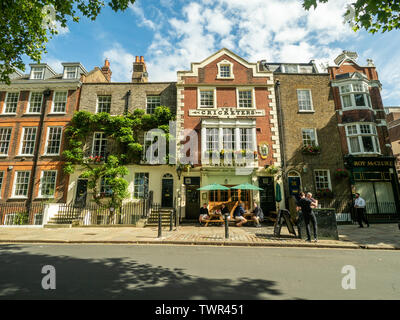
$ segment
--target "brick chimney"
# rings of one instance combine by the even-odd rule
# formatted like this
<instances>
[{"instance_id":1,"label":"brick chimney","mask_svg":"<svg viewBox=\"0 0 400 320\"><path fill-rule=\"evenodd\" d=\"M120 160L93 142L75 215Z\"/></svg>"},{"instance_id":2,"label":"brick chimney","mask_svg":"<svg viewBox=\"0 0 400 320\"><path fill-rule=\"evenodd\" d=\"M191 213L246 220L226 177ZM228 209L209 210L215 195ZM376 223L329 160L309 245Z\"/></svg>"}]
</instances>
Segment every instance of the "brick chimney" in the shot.
<instances>
[{"instance_id":1,"label":"brick chimney","mask_svg":"<svg viewBox=\"0 0 400 320\"><path fill-rule=\"evenodd\" d=\"M132 83L147 83L148 81L148 75L145 62L143 56L136 56L135 62L133 64Z\"/></svg>"},{"instance_id":2,"label":"brick chimney","mask_svg":"<svg viewBox=\"0 0 400 320\"><path fill-rule=\"evenodd\" d=\"M102 74L103 73L106 78L108 82L111 82L111 78L112 72L110 68L110 63L108 59L106 59L104 63L104 65L101 69Z\"/></svg>"}]
</instances>

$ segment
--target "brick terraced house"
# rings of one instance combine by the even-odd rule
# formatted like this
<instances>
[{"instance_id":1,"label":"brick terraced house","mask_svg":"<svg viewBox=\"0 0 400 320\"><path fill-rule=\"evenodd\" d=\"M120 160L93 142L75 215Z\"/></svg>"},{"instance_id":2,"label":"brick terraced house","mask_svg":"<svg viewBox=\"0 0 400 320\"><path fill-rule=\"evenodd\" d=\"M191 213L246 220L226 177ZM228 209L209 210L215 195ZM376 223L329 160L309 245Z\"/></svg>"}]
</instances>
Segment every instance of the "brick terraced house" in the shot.
<instances>
[{"instance_id":1,"label":"brick terraced house","mask_svg":"<svg viewBox=\"0 0 400 320\"><path fill-rule=\"evenodd\" d=\"M380 94L381 86L376 68L372 60L367 60L367 66L361 66L357 61L358 55L354 52L344 51L335 60L336 65L327 68L330 75L341 141L341 145L344 156L344 162L351 175L350 181L353 193L357 192L365 199L367 204L366 209L371 219L383 220L398 219L398 212L400 212L399 191L399 182L397 176L395 164L396 159L393 155L382 99Z\"/></svg>"},{"instance_id":2,"label":"brick terraced house","mask_svg":"<svg viewBox=\"0 0 400 320\"><path fill-rule=\"evenodd\" d=\"M274 72L277 106L281 139L281 151L283 175L287 205L292 215L295 216L296 210L295 200L300 191L311 192L319 201L322 207L335 207L340 213L350 213L349 202L351 202L349 180L345 178L335 176L336 171L344 168L335 108L330 81L329 73L320 73L312 60L308 63L270 63L264 60L260 62L260 68Z\"/></svg>"},{"instance_id":3,"label":"brick terraced house","mask_svg":"<svg viewBox=\"0 0 400 320\"><path fill-rule=\"evenodd\" d=\"M258 63L250 63L227 49L222 49L201 62L191 64L191 71L178 71L177 94L178 99L177 112L177 134L191 137L190 141L195 145L190 163L193 168L183 173L183 208L182 216L189 220L197 219L201 203L207 202L212 209L226 203L231 213L241 200L247 210L252 208L252 201L258 201L265 214L276 211L275 186L280 183L279 175L274 175L269 169L279 166L281 162L277 116L275 103L274 76L272 72L260 69ZM230 187L246 183L261 187L261 191L240 190L198 191L197 188L215 183ZM178 152L186 154L185 144L189 142L184 139L185 143L178 146Z\"/></svg>"},{"instance_id":4,"label":"brick terraced house","mask_svg":"<svg viewBox=\"0 0 400 320\"><path fill-rule=\"evenodd\" d=\"M157 106L167 106L175 115L176 109L176 89L175 82L148 82L148 75L144 58L137 56L133 64L132 82L85 82L81 88L79 110L94 113L105 112L111 115L119 115L139 109L145 110L147 114L152 114ZM170 165L126 164L130 174L125 178L129 183L128 191L130 195L126 200L127 202L148 197L150 191L153 191L153 201L167 208L172 208L179 189L175 167ZM69 179L68 194L68 203L72 202L84 204L90 203L93 197L87 186L88 180L80 177L82 171L76 170ZM84 147L86 156L105 156L113 153L113 143L101 132L95 132Z\"/></svg>"}]
</instances>

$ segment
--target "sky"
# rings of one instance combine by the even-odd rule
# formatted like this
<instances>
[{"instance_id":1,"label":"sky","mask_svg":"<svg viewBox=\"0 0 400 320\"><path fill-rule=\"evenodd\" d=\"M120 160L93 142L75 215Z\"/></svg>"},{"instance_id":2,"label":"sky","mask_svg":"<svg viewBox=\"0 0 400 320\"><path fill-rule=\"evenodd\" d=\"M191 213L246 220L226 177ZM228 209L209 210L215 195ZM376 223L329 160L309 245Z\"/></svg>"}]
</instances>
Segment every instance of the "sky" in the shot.
<instances>
[{"instance_id":1,"label":"sky","mask_svg":"<svg viewBox=\"0 0 400 320\"><path fill-rule=\"evenodd\" d=\"M96 66L102 67L105 58L109 59L112 72L112 81L130 81L134 56L144 56L149 74L149 81L176 81L176 72L180 70L190 70L190 62L200 62L224 46L250 62L256 62L264 59L270 62L308 62L312 59L316 60L318 66L334 65L333 60L344 50L356 51L359 55L358 61L359 65L367 65L366 59L373 59L383 86L382 94L384 106L400 106L400 31L394 31L372 35L364 31L353 32L348 25L342 23L346 5L353 0L331 0L326 4L320 4L316 10L304 11L301 0L138 0L124 12L116 13L106 7L95 22L84 18L78 23L72 22L48 43L47 51L42 60L61 73L61 62L81 62L89 72ZM26 59L27 64L33 62Z\"/></svg>"}]
</instances>

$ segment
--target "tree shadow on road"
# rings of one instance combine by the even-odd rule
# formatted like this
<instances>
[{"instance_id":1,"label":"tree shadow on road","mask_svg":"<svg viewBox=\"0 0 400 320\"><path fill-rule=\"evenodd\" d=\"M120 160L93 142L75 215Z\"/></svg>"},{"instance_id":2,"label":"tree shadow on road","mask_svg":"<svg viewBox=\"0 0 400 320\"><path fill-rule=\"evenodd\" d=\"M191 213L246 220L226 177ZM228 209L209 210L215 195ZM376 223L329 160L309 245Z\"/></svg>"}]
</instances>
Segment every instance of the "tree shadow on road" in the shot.
<instances>
[{"instance_id":1,"label":"tree shadow on road","mask_svg":"<svg viewBox=\"0 0 400 320\"><path fill-rule=\"evenodd\" d=\"M161 266L140 263L131 258L83 259L66 256L55 256L30 252L22 246L6 245L0 245L0 299L161 299L165 300L180 299L219 299L250 300L265 299L269 296L278 296L283 293L276 289L277 283L273 281L246 278L238 279L212 279L204 277L196 277L186 273L184 269L176 268L168 268ZM43 290L41 286L42 279L45 275L41 273L43 265L53 265L56 270L56 290Z\"/></svg>"}]
</instances>

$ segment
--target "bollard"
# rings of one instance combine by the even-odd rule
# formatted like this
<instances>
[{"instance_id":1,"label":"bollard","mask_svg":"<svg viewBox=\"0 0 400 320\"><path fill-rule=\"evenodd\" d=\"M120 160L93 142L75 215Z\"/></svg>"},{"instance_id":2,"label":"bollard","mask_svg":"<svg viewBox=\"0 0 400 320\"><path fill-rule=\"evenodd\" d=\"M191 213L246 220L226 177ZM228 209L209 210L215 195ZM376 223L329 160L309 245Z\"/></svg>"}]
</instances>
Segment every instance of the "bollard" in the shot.
<instances>
[{"instance_id":1,"label":"bollard","mask_svg":"<svg viewBox=\"0 0 400 320\"><path fill-rule=\"evenodd\" d=\"M225 239L229 239L229 232L228 219L228 215L225 214Z\"/></svg>"},{"instance_id":2,"label":"bollard","mask_svg":"<svg viewBox=\"0 0 400 320\"><path fill-rule=\"evenodd\" d=\"M161 217L161 213L159 210L158 215L158 238L161 238L162 236L162 222Z\"/></svg>"},{"instance_id":3,"label":"bollard","mask_svg":"<svg viewBox=\"0 0 400 320\"><path fill-rule=\"evenodd\" d=\"M170 231L174 230L173 229L173 213L171 210L170 215Z\"/></svg>"}]
</instances>

